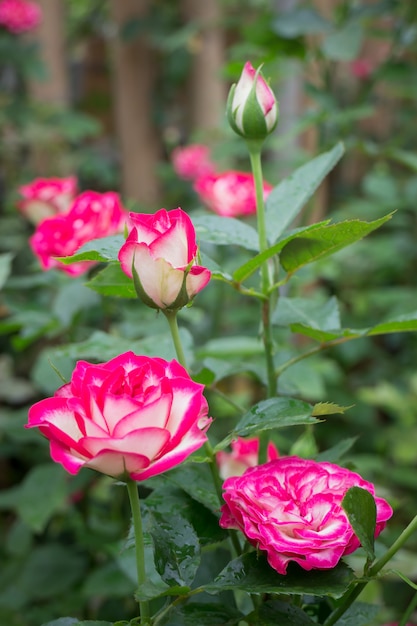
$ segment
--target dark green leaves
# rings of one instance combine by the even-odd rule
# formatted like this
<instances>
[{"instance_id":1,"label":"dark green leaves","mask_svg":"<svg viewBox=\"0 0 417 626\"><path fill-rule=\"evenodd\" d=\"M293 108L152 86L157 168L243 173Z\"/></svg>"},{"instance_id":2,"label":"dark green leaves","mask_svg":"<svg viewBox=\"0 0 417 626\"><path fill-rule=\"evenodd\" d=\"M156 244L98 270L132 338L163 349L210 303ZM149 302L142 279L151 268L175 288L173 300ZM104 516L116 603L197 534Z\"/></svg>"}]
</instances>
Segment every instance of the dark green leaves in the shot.
<instances>
[{"instance_id":1,"label":"dark green leaves","mask_svg":"<svg viewBox=\"0 0 417 626\"><path fill-rule=\"evenodd\" d=\"M311 416L312 408L308 403L292 398L278 397L280 398L273 398L260 402L254 406L243 416L229 436L224 439L216 446L215 451L225 448L232 440L238 436L247 437L257 434L262 431L278 428L298 425L313 424L320 421Z\"/></svg>"},{"instance_id":2,"label":"dark green leaves","mask_svg":"<svg viewBox=\"0 0 417 626\"><path fill-rule=\"evenodd\" d=\"M206 587L207 592L215 594L225 590L241 590L257 594L268 593L291 594L307 594L317 596L327 596L338 598L343 594L354 579L354 575L351 569L345 564L341 562L334 568L330 570L313 570L308 572L296 565L288 567L287 575L281 575L269 566L264 555L252 552L234 560L221 572L214 582Z\"/></svg>"},{"instance_id":3,"label":"dark green leaves","mask_svg":"<svg viewBox=\"0 0 417 626\"><path fill-rule=\"evenodd\" d=\"M195 227L198 239L219 245L238 245L252 251L260 249L257 231L247 224L235 218L222 217L211 215L205 215L203 216L193 217L193 223Z\"/></svg>"},{"instance_id":4,"label":"dark green leaves","mask_svg":"<svg viewBox=\"0 0 417 626\"><path fill-rule=\"evenodd\" d=\"M375 558L374 545L374 541L376 521L376 506L374 498L370 492L364 489L355 486L348 490L342 502L342 506L348 517L351 525L354 531L367 555L367 559L368 563L372 562Z\"/></svg>"},{"instance_id":5,"label":"dark green leaves","mask_svg":"<svg viewBox=\"0 0 417 626\"><path fill-rule=\"evenodd\" d=\"M113 235L106 237L92 240L80 247L76 254L69 257L59 257L58 260L65 264L71 264L80 261L93 261L104 262L117 260L120 249L126 240L122 235Z\"/></svg>"},{"instance_id":6,"label":"dark green leaves","mask_svg":"<svg viewBox=\"0 0 417 626\"><path fill-rule=\"evenodd\" d=\"M266 218L268 229L268 238L271 243L276 242L283 232L293 221L310 198L315 192L320 184L341 158L344 152L344 147L342 143L338 143L333 149L316 157L299 168L290 176L277 185L269 195L266 202Z\"/></svg>"}]
</instances>

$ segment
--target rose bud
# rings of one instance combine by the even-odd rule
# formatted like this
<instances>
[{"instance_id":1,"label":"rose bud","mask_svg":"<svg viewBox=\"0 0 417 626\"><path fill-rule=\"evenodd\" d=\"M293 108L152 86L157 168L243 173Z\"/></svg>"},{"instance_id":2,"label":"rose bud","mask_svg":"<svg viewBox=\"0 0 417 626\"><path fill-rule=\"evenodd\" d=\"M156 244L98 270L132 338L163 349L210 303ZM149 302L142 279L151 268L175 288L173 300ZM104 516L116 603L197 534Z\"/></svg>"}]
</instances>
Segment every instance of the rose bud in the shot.
<instances>
[{"instance_id":1,"label":"rose bud","mask_svg":"<svg viewBox=\"0 0 417 626\"><path fill-rule=\"evenodd\" d=\"M245 65L238 83L233 85L230 91L227 104L227 114L230 125L235 132L248 140L264 140L275 128L278 121L278 104L273 92L261 74L259 67L256 71L248 61Z\"/></svg>"},{"instance_id":2,"label":"rose bud","mask_svg":"<svg viewBox=\"0 0 417 626\"><path fill-rule=\"evenodd\" d=\"M164 208L153 214L130 213L130 218L133 228L119 253L119 259L122 269L129 277L133 278L137 294L146 305L156 309L177 310L188 304L200 290L206 286L210 279L211 275L209 270L196 264L198 252L194 227L188 215L179 208L168 212Z\"/></svg>"}]
</instances>

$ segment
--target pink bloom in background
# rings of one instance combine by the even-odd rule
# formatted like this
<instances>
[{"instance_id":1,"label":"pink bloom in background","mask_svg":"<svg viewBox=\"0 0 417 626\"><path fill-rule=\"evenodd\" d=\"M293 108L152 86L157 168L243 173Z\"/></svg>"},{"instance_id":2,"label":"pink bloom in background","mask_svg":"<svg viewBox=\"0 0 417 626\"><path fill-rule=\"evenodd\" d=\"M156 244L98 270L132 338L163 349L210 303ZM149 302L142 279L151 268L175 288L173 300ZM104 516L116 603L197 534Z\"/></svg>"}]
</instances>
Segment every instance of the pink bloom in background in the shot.
<instances>
[{"instance_id":1,"label":"pink bloom in background","mask_svg":"<svg viewBox=\"0 0 417 626\"><path fill-rule=\"evenodd\" d=\"M18 204L19 209L25 217L35 224L37 224L46 218L68 211L77 193L77 181L76 177L72 176L67 178L40 178L33 180L30 184L22 185L18 190L23 198Z\"/></svg>"},{"instance_id":2,"label":"pink bloom in background","mask_svg":"<svg viewBox=\"0 0 417 626\"><path fill-rule=\"evenodd\" d=\"M360 544L341 505L344 495L349 488L357 486L367 490L374 496L374 486L353 472L333 464L292 457L282 457L262 465L249 469L240 477L227 478L223 486L225 492L223 496L226 503L222 508L221 527L241 530L252 544L261 550L266 550L269 564L280 574L285 574L289 561L296 561L304 570L334 568L341 558L357 549ZM379 535L392 513L390 505L382 498L376 496L377 520L375 536Z\"/></svg>"},{"instance_id":3,"label":"pink bloom in background","mask_svg":"<svg viewBox=\"0 0 417 626\"><path fill-rule=\"evenodd\" d=\"M26 0L0 0L0 25L3 26L13 34L19 34L33 29L38 26L42 18L42 14L40 6L37 3Z\"/></svg>"},{"instance_id":4,"label":"pink bloom in background","mask_svg":"<svg viewBox=\"0 0 417 626\"><path fill-rule=\"evenodd\" d=\"M203 203L211 210L221 216L232 217L254 214L256 213L256 200L253 174L239 171L230 170L225 172L204 177L197 180L194 185L194 188ZM264 198L266 199L273 187L268 183L264 182Z\"/></svg>"},{"instance_id":5,"label":"pink bloom in background","mask_svg":"<svg viewBox=\"0 0 417 626\"><path fill-rule=\"evenodd\" d=\"M171 157L174 170L179 177L186 180L195 180L203 176L211 174L215 172L215 166L210 157L210 151L207 146L200 144L191 144L184 147L178 147L173 150Z\"/></svg>"},{"instance_id":6,"label":"pink bloom in background","mask_svg":"<svg viewBox=\"0 0 417 626\"><path fill-rule=\"evenodd\" d=\"M87 191L80 194L75 200L69 212L45 219L38 226L30 241L31 248L39 260L43 269L57 268L73 276L81 275L95 262L83 261L66 266L54 257L71 256L84 244L91 240L114 234L123 231L124 226L128 219L128 215L121 203L118 194L112 192L102 193Z\"/></svg>"},{"instance_id":7,"label":"pink bloom in background","mask_svg":"<svg viewBox=\"0 0 417 626\"><path fill-rule=\"evenodd\" d=\"M352 75L361 80L367 80L372 74L375 69L371 60L363 58L359 58L354 60L350 63L350 70Z\"/></svg>"},{"instance_id":8,"label":"pink bloom in background","mask_svg":"<svg viewBox=\"0 0 417 626\"><path fill-rule=\"evenodd\" d=\"M231 444L232 453L221 451L216 454L216 460L219 467L219 473L222 479L226 479L232 476L241 476L245 470L258 465L259 441L258 437L246 439L239 437L234 441ZM274 460L279 457L279 452L271 441L268 445L267 454L268 461Z\"/></svg>"},{"instance_id":9,"label":"pink bloom in background","mask_svg":"<svg viewBox=\"0 0 417 626\"><path fill-rule=\"evenodd\" d=\"M49 439L51 457L73 475L83 467L88 467L108 475L122 478L128 475L135 480L143 480L166 471L176 466L207 441L206 431L212 421L207 416L208 406L203 394L204 386L193 382L184 368L174 360L169 362L162 359L136 355L132 352L127 352L101 364L93 364L83 361L77 363L69 383L57 390L52 398L42 400L31 407L27 427L38 427L41 433Z\"/></svg>"},{"instance_id":10,"label":"pink bloom in background","mask_svg":"<svg viewBox=\"0 0 417 626\"><path fill-rule=\"evenodd\" d=\"M136 274L135 286L141 299L149 306L160 309L178 309L184 306L201 290L208 284L211 275L209 270L196 264L198 252L194 227L188 215L179 208L168 212L164 208L153 214L144 214L130 213L130 218L133 228L118 255L122 269L129 277L133 277L133 266Z\"/></svg>"}]
</instances>

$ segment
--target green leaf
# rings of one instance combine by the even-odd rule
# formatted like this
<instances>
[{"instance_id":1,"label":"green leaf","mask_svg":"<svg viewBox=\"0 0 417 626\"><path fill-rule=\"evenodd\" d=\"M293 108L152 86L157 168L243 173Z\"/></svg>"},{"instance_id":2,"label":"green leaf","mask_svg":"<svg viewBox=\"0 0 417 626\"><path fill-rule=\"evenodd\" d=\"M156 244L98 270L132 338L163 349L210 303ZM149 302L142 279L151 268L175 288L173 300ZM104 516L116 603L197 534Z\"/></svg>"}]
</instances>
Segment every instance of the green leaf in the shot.
<instances>
[{"instance_id":1,"label":"green leaf","mask_svg":"<svg viewBox=\"0 0 417 626\"><path fill-rule=\"evenodd\" d=\"M238 624L244 617L241 613L228 604L220 603L207 603L198 602L194 603L189 603L185 606L176 608L168 614L167 621L162 620L161 626L198 626L233 626Z\"/></svg>"},{"instance_id":2,"label":"green leaf","mask_svg":"<svg viewBox=\"0 0 417 626\"><path fill-rule=\"evenodd\" d=\"M417 170L417 155L416 153L399 149L390 149L387 153L387 155L396 161L408 167L412 170L416 172Z\"/></svg>"},{"instance_id":3,"label":"green leaf","mask_svg":"<svg viewBox=\"0 0 417 626\"><path fill-rule=\"evenodd\" d=\"M359 22L356 20L348 23L339 30L333 33L328 34L324 39L322 45L322 50L325 56L330 59L336 61L351 61L358 57L362 43L363 37L363 30Z\"/></svg>"},{"instance_id":4,"label":"green leaf","mask_svg":"<svg viewBox=\"0 0 417 626\"><path fill-rule=\"evenodd\" d=\"M252 251L259 251L259 239L256 230L247 224L234 218L224 217L208 215L194 217L192 219L196 232L197 236L200 240L219 245L238 245Z\"/></svg>"},{"instance_id":5,"label":"green leaf","mask_svg":"<svg viewBox=\"0 0 417 626\"><path fill-rule=\"evenodd\" d=\"M255 611L246 618L250 623L255 623L259 626L313 626L317 624L301 609L287 602L271 601L267 601L260 606L259 611Z\"/></svg>"},{"instance_id":6,"label":"green leaf","mask_svg":"<svg viewBox=\"0 0 417 626\"><path fill-rule=\"evenodd\" d=\"M180 511L182 517L186 519L196 532L201 546L205 546L217 543L221 541L227 536L227 532L220 527L218 521L218 517L207 510L207 507L191 497L182 489L171 484L153 490L151 495L146 498L146 505L151 512L155 511L168 519Z\"/></svg>"},{"instance_id":7,"label":"green leaf","mask_svg":"<svg viewBox=\"0 0 417 626\"><path fill-rule=\"evenodd\" d=\"M64 326L69 326L77 313L83 310L91 308L100 304L100 298L85 287L80 280L74 279L72 281L63 285L59 290L53 304L52 311Z\"/></svg>"},{"instance_id":8,"label":"green leaf","mask_svg":"<svg viewBox=\"0 0 417 626\"><path fill-rule=\"evenodd\" d=\"M79 250L74 255L66 257L57 257L58 260L67 265L80 261L87 261L85 260L104 262L113 261L117 261L119 252L125 241L124 235L119 234L91 240L79 248Z\"/></svg>"},{"instance_id":9,"label":"green leaf","mask_svg":"<svg viewBox=\"0 0 417 626\"><path fill-rule=\"evenodd\" d=\"M0 290L4 285L11 272L11 265L13 257L13 254L9 253L0 254Z\"/></svg>"},{"instance_id":10,"label":"green leaf","mask_svg":"<svg viewBox=\"0 0 417 626\"><path fill-rule=\"evenodd\" d=\"M197 349L197 354L198 358L202 358L211 357L216 358L245 357L254 356L263 354L263 348L262 343L258 338L252 337L235 336L233 337L224 337L220 339L213 339Z\"/></svg>"},{"instance_id":11,"label":"green leaf","mask_svg":"<svg viewBox=\"0 0 417 626\"><path fill-rule=\"evenodd\" d=\"M297 8L290 11L283 12L272 24L272 30L283 38L293 39L303 35L320 34L328 31L332 28L331 23L324 19L318 12L311 8Z\"/></svg>"},{"instance_id":12,"label":"green leaf","mask_svg":"<svg viewBox=\"0 0 417 626\"><path fill-rule=\"evenodd\" d=\"M61 467L53 463L48 463L35 466L27 475L21 484L0 494L0 508L11 508L15 510L26 524L35 532L42 532L52 515L63 508L68 497L67 482L67 475Z\"/></svg>"},{"instance_id":13,"label":"green leaf","mask_svg":"<svg viewBox=\"0 0 417 626\"><path fill-rule=\"evenodd\" d=\"M325 415L342 414L347 410L351 408L354 405L343 407L345 406L340 406L334 403L328 402L319 402L314 405L312 411L312 416L316 417Z\"/></svg>"},{"instance_id":14,"label":"green leaf","mask_svg":"<svg viewBox=\"0 0 417 626\"><path fill-rule=\"evenodd\" d=\"M323 330L332 330L340 328L340 316L338 302L336 297L333 296L325 302L321 300L314 300L307 298L298 298L280 297L276 308L272 316L272 323L281 326L291 325L295 323L299 323L311 328Z\"/></svg>"},{"instance_id":15,"label":"green leaf","mask_svg":"<svg viewBox=\"0 0 417 626\"><path fill-rule=\"evenodd\" d=\"M115 562L110 562L98 567L88 574L82 589L83 596L88 598L99 597L113 598L118 597L123 598L134 593L136 586L134 582L125 574Z\"/></svg>"},{"instance_id":16,"label":"green leaf","mask_svg":"<svg viewBox=\"0 0 417 626\"><path fill-rule=\"evenodd\" d=\"M372 605L361 602L356 602L351 605L344 615L336 622L335 626L374 626L375 622L375 619L381 610L381 606Z\"/></svg>"},{"instance_id":17,"label":"green leaf","mask_svg":"<svg viewBox=\"0 0 417 626\"><path fill-rule=\"evenodd\" d=\"M351 525L355 533L367 555L368 562L372 562L375 558L374 544L376 521L376 506L374 498L370 492L364 489L354 486L347 491L342 501L342 506L348 517Z\"/></svg>"},{"instance_id":18,"label":"green leaf","mask_svg":"<svg viewBox=\"0 0 417 626\"><path fill-rule=\"evenodd\" d=\"M228 273L223 270L217 263L203 252L200 251L200 262L199 264L209 269L212 275L212 278L221 279L225 280L227 282L232 282L233 280L232 276Z\"/></svg>"},{"instance_id":19,"label":"green leaf","mask_svg":"<svg viewBox=\"0 0 417 626\"><path fill-rule=\"evenodd\" d=\"M91 280L86 283L86 286L95 291L105 296L110 296L126 298L137 298L133 280L126 275L118 262L111 262L102 270L96 274L94 276Z\"/></svg>"},{"instance_id":20,"label":"green leaf","mask_svg":"<svg viewBox=\"0 0 417 626\"><path fill-rule=\"evenodd\" d=\"M223 449L230 444L230 442L238 436L245 437L257 434L260 432L272 429L298 425L313 424L319 422L311 414L312 409L311 405L299 400L285 397L267 399L260 402L251 408L241 419L230 434L215 447L215 452Z\"/></svg>"},{"instance_id":21,"label":"green leaf","mask_svg":"<svg viewBox=\"0 0 417 626\"><path fill-rule=\"evenodd\" d=\"M187 493L190 497L203 505L217 515L220 505L218 497L214 487L211 473L207 463L198 463L190 462L181 466L166 473L163 478L164 484L168 482L180 488Z\"/></svg>"},{"instance_id":22,"label":"green leaf","mask_svg":"<svg viewBox=\"0 0 417 626\"><path fill-rule=\"evenodd\" d=\"M154 544L154 556L156 569L164 581L171 586L178 585L183 587L191 585L193 581L200 562L200 550L198 538L191 524L178 512L167 516L152 510L151 515L154 521L149 528Z\"/></svg>"},{"instance_id":23,"label":"green leaf","mask_svg":"<svg viewBox=\"0 0 417 626\"><path fill-rule=\"evenodd\" d=\"M344 153L344 145L339 142L333 149L316 157L300 167L291 175L274 188L267 198L266 203L266 219L268 238L271 243L275 243L284 231L288 227L315 192L323 180L338 162Z\"/></svg>"},{"instance_id":24,"label":"green leaf","mask_svg":"<svg viewBox=\"0 0 417 626\"><path fill-rule=\"evenodd\" d=\"M263 252L258 254L233 272L233 278L236 282L241 283L254 273L265 261L279 253L287 244L287 243L300 236L300 234L308 233L329 224L330 220L326 220L317 224L314 224L309 226L296 229L272 246Z\"/></svg>"},{"instance_id":25,"label":"green leaf","mask_svg":"<svg viewBox=\"0 0 417 626\"><path fill-rule=\"evenodd\" d=\"M337 598L341 597L355 578L353 572L345 563L341 562L334 568L330 570L314 570L307 572L295 564L290 564L286 575L280 575L270 566L262 553L251 552L231 561L228 565L218 576L214 582L204 587L205 591L215 594L227 590L241 590L254 594L275 593L288 595L299 594L304 594Z\"/></svg>"},{"instance_id":26,"label":"green leaf","mask_svg":"<svg viewBox=\"0 0 417 626\"><path fill-rule=\"evenodd\" d=\"M330 462L334 463L340 460L346 452L350 450L357 440L358 437L354 437L350 438L344 439L334 446L324 451L316 456L316 461L323 461Z\"/></svg>"},{"instance_id":27,"label":"green leaf","mask_svg":"<svg viewBox=\"0 0 417 626\"><path fill-rule=\"evenodd\" d=\"M60 617L62 618L45 623L41 626L79 626L79 621L77 618L67 617Z\"/></svg>"},{"instance_id":28,"label":"green leaf","mask_svg":"<svg viewBox=\"0 0 417 626\"><path fill-rule=\"evenodd\" d=\"M351 220L334 224L326 224L312 231L305 232L288 242L282 250L280 256L280 262L284 269L289 273L293 273L305 265L330 255L359 240L381 226L392 217L392 213L372 222L366 222L358 220Z\"/></svg>"},{"instance_id":29,"label":"green leaf","mask_svg":"<svg viewBox=\"0 0 417 626\"><path fill-rule=\"evenodd\" d=\"M292 324L291 327L292 332L302 334L323 343L343 338L350 339L359 338L365 336L369 336L399 332L411 332L417 330L417 311L414 311L368 328L360 329L341 328L340 330L318 330L299 324Z\"/></svg>"}]
</instances>

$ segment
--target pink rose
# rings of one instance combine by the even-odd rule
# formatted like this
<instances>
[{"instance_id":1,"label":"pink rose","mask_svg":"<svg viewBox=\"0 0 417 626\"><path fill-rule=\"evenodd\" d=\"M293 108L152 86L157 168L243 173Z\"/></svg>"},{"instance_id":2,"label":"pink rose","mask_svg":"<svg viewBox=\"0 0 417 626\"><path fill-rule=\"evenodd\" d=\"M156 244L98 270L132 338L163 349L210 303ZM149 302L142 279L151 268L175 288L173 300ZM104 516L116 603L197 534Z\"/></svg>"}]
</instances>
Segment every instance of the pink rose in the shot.
<instances>
[{"instance_id":1,"label":"pink rose","mask_svg":"<svg viewBox=\"0 0 417 626\"><path fill-rule=\"evenodd\" d=\"M278 104L273 92L261 74L259 70L255 70L248 61L244 67L238 83L232 86L228 99L227 112L229 122L233 130L238 134L249 140L262 140L276 128L278 117Z\"/></svg>"},{"instance_id":2,"label":"pink rose","mask_svg":"<svg viewBox=\"0 0 417 626\"><path fill-rule=\"evenodd\" d=\"M222 479L226 479L232 476L241 476L245 470L258 465L259 441L258 437L246 439L239 437L231 443L232 452L219 451L216 455L216 460L219 467L219 473ZM268 461L274 460L279 457L279 452L271 441L268 445L267 453Z\"/></svg>"},{"instance_id":3,"label":"pink rose","mask_svg":"<svg viewBox=\"0 0 417 626\"><path fill-rule=\"evenodd\" d=\"M256 201L254 181L252 174L238 171L231 170L223 173L215 174L201 178L195 182L194 188L203 203L210 209L221 216L231 217L235 217L252 214L256 214ZM273 187L268 183L264 182L264 200L268 196Z\"/></svg>"},{"instance_id":4,"label":"pink rose","mask_svg":"<svg viewBox=\"0 0 417 626\"><path fill-rule=\"evenodd\" d=\"M249 469L240 477L227 478L223 486L225 492L223 496L226 503L222 508L221 527L241 530L252 544L259 549L266 551L269 564L280 574L285 574L289 561L296 561L304 570L334 568L341 558L357 549L360 544L341 505L344 495L349 488L357 486L367 490L374 496L374 486L355 473L330 463L320 462L293 457L282 457L262 465ZM377 520L375 536L379 535L392 513L391 506L383 499L376 496Z\"/></svg>"},{"instance_id":5,"label":"pink rose","mask_svg":"<svg viewBox=\"0 0 417 626\"><path fill-rule=\"evenodd\" d=\"M40 6L34 2L31 2L27 0L0 0L0 24L12 33L17 34L34 29L41 22L42 14Z\"/></svg>"},{"instance_id":6,"label":"pink rose","mask_svg":"<svg viewBox=\"0 0 417 626\"><path fill-rule=\"evenodd\" d=\"M171 157L174 170L179 177L188 180L195 180L203 176L211 174L215 172L215 167L210 158L210 151L207 146L199 144L193 144L183 147L178 147L173 150Z\"/></svg>"},{"instance_id":7,"label":"pink rose","mask_svg":"<svg viewBox=\"0 0 417 626\"><path fill-rule=\"evenodd\" d=\"M122 269L129 277L133 277L132 267L136 273L135 286L139 296L147 305L154 308L175 310L185 306L209 282L211 274L208 269L196 264L198 252L194 227L188 215L180 209L168 211L162 209L154 214L145 214L129 213L133 229L118 254Z\"/></svg>"},{"instance_id":8,"label":"pink rose","mask_svg":"<svg viewBox=\"0 0 417 626\"><path fill-rule=\"evenodd\" d=\"M77 192L77 179L73 176L66 178L39 178L19 188L19 192L23 197L18 206L23 215L35 224L37 224L46 218L51 217L57 214L68 212Z\"/></svg>"},{"instance_id":9,"label":"pink rose","mask_svg":"<svg viewBox=\"0 0 417 626\"><path fill-rule=\"evenodd\" d=\"M361 80L367 80L372 74L374 70L373 63L368 59L363 58L359 58L354 60L350 64L350 70L352 75Z\"/></svg>"},{"instance_id":10,"label":"pink rose","mask_svg":"<svg viewBox=\"0 0 417 626\"><path fill-rule=\"evenodd\" d=\"M183 367L174 360L169 362L162 359L136 355L132 352L127 352L105 363L95 365L84 361L77 363L69 383L57 390L52 398L43 399L30 408L27 427L38 427L41 433L49 439L52 459L61 464L70 474L75 474L83 467L88 467L108 475L122 478L128 475L134 480L142 480L169 470L180 463L207 441L206 431L212 421L207 416L207 403L203 395L203 386L192 381Z\"/></svg>"},{"instance_id":11,"label":"pink rose","mask_svg":"<svg viewBox=\"0 0 417 626\"><path fill-rule=\"evenodd\" d=\"M65 265L53 257L72 256L82 245L91 240L103 237L123 231L124 226L128 219L128 215L121 204L118 194L113 192L99 193L92 191L87 191L80 194L75 200L69 212L45 219L38 225L34 234L30 239L30 244L34 254L38 257L43 269L57 268L73 276L77 276L87 271L94 262L84 261L70 265Z\"/></svg>"}]
</instances>

